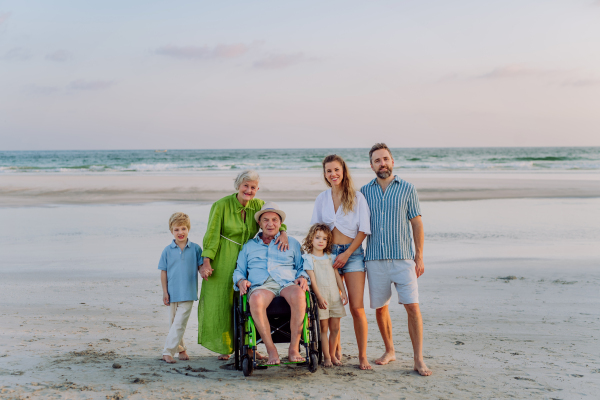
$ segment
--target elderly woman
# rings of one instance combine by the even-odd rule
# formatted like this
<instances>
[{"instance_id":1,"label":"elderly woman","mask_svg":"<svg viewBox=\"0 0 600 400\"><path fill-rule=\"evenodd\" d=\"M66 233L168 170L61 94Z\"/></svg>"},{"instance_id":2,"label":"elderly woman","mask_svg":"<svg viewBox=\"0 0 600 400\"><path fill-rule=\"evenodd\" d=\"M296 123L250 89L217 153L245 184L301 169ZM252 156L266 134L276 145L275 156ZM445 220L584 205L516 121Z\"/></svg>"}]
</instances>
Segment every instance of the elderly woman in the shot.
<instances>
[{"instance_id":1,"label":"elderly woman","mask_svg":"<svg viewBox=\"0 0 600 400\"><path fill-rule=\"evenodd\" d=\"M255 236L260 229L253 215L259 211L265 202L254 198L259 188L259 175L256 171L248 170L240 173L235 180L234 187L238 191L215 202L211 209L206 233L203 242L203 252L204 262L199 272L203 279L198 308L198 343L211 350L221 354L218 358L222 360L228 360L233 350L234 337L232 312L234 291L232 284L232 278L239 252L247 241ZM277 240L279 250L288 250L288 241L285 224L280 227L282 233Z\"/></svg>"}]
</instances>

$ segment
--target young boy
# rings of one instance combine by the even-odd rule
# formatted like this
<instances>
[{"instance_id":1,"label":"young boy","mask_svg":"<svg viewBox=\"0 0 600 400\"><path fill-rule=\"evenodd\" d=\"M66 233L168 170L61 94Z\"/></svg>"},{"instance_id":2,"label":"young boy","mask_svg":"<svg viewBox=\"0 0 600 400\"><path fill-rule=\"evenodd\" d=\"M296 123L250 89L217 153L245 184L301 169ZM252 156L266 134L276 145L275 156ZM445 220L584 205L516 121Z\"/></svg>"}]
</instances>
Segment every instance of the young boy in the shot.
<instances>
[{"instance_id":1,"label":"young boy","mask_svg":"<svg viewBox=\"0 0 600 400\"><path fill-rule=\"evenodd\" d=\"M170 328L162 355L163 360L169 363L175 363L174 356L177 352L179 360L189 360L183 340L184 333L193 305L193 301L198 301L198 269L203 264L202 251L199 245L188 240L188 235L191 225L189 216L181 212L176 212L169 218L169 229L174 237L174 241L163 250L158 267L161 272L161 280L163 291L163 303L170 307Z\"/></svg>"}]
</instances>

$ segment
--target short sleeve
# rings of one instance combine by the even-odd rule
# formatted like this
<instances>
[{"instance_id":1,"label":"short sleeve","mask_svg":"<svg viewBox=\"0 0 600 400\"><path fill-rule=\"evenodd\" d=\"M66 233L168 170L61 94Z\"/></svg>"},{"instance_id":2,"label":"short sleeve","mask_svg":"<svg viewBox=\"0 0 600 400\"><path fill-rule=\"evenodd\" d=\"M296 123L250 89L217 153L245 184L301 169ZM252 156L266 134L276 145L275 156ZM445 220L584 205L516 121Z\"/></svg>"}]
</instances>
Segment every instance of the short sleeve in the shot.
<instances>
[{"instance_id":1,"label":"short sleeve","mask_svg":"<svg viewBox=\"0 0 600 400\"><path fill-rule=\"evenodd\" d=\"M196 251L197 261L197 265L199 266L203 264L202 249L199 245L196 245Z\"/></svg>"},{"instance_id":2,"label":"short sleeve","mask_svg":"<svg viewBox=\"0 0 600 400\"><path fill-rule=\"evenodd\" d=\"M321 201L322 196L321 194L316 198L315 202L311 219L310 225L313 225L317 223L321 223L323 222L322 215L322 199Z\"/></svg>"},{"instance_id":3,"label":"short sleeve","mask_svg":"<svg viewBox=\"0 0 600 400\"><path fill-rule=\"evenodd\" d=\"M421 215L421 213L418 195L416 189L412 185L411 190L411 191L408 197L407 212L408 219L410 220L416 217Z\"/></svg>"},{"instance_id":4,"label":"short sleeve","mask_svg":"<svg viewBox=\"0 0 600 400\"><path fill-rule=\"evenodd\" d=\"M166 271L167 269L167 256L168 248L165 248L162 253L159 261L158 268L159 270L163 270Z\"/></svg>"},{"instance_id":5,"label":"short sleeve","mask_svg":"<svg viewBox=\"0 0 600 400\"><path fill-rule=\"evenodd\" d=\"M357 194L358 204L359 218L359 222L358 231L362 232L368 235L372 234L371 233L370 216L370 210L367 202L365 198L362 193L358 192Z\"/></svg>"},{"instance_id":6,"label":"short sleeve","mask_svg":"<svg viewBox=\"0 0 600 400\"><path fill-rule=\"evenodd\" d=\"M314 270L314 262L312 256L308 254L303 254L302 257L304 260L303 265L303 269L306 270Z\"/></svg>"}]
</instances>

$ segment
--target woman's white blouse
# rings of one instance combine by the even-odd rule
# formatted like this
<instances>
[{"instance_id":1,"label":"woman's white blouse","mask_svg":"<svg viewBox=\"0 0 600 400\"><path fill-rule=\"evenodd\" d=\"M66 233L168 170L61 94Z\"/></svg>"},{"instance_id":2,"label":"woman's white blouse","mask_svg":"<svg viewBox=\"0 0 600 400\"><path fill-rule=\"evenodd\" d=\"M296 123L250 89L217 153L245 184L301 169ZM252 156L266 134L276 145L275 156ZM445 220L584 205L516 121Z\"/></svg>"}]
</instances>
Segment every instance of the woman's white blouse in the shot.
<instances>
[{"instance_id":1,"label":"woman's white blouse","mask_svg":"<svg viewBox=\"0 0 600 400\"><path fill-rule=\"evenodd\" d=\"M371 234L370 225L370 211L365 198L361 192L356 191L356 202L354 210L345 215L341 204L336 213L330 188L317 196L311 220L311 225L317 223L324 223L332 230L336 228L343 234L351 238L355 238L359 231L368 235Z\"/></svg>"}]
</instances>

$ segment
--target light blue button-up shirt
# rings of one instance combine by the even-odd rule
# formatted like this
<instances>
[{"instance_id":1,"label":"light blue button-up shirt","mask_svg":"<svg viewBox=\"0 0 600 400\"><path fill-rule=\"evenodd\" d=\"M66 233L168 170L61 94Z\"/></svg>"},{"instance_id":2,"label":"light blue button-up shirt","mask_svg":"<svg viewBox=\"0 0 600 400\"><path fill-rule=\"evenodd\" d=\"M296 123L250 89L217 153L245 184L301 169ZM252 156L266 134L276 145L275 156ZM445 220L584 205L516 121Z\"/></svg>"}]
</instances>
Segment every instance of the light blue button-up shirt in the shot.
<instances>
[{"instance_id":1,"label":"light blue button-up shirt","mask_svg":"<svg viewBox=\"0 0 600 400\"><path fill-rule=\"evenodd\" d=\"M300 243L295 238L288 237L289 249L285 251L280 251L275 243L280 234L278 233L272 241L267 245L262 241L262 231L257 236L247 242L243 247L238 256L237 262L237 266L233 274L233 282L235 291L239 290L237 283L242 279L246 279L252 283L251 289L262 285L271 276L274 281L278 283L281 287L288 285L301 276L308 280L308 276L303 269L303 261Z\"/></svg>"},{"instance_id":2,"label":"light blue button-up shirt","mask_svg":"<svg viewBox=\"0 0 600 400\"><path fill-rule=\"evenodd\" d=\"M202 250L199 245L188 240L186 245L183 250L180 249L174 239L173 242L164 249L161 255L158 268L167 272L167 286L170 302L194 301L198 300L198 267L203 264Z\"/></svg>"},{"instance_id":3,"label":"light blue button-up shirt","mask_svg":"<svg viewBox=\"0 0 600 400\"><path fill-rule=\"evenodd\" d=\"M396 176L383 193L381 186L377 183L377 179L373 179L370 183L360 189L366 199L371 213L371 234L368 238L365 255L365 261L388 259L414 260L413 240L409 221L421 214L417 192L413 185Z\"/></svg>"}]
</instances>

